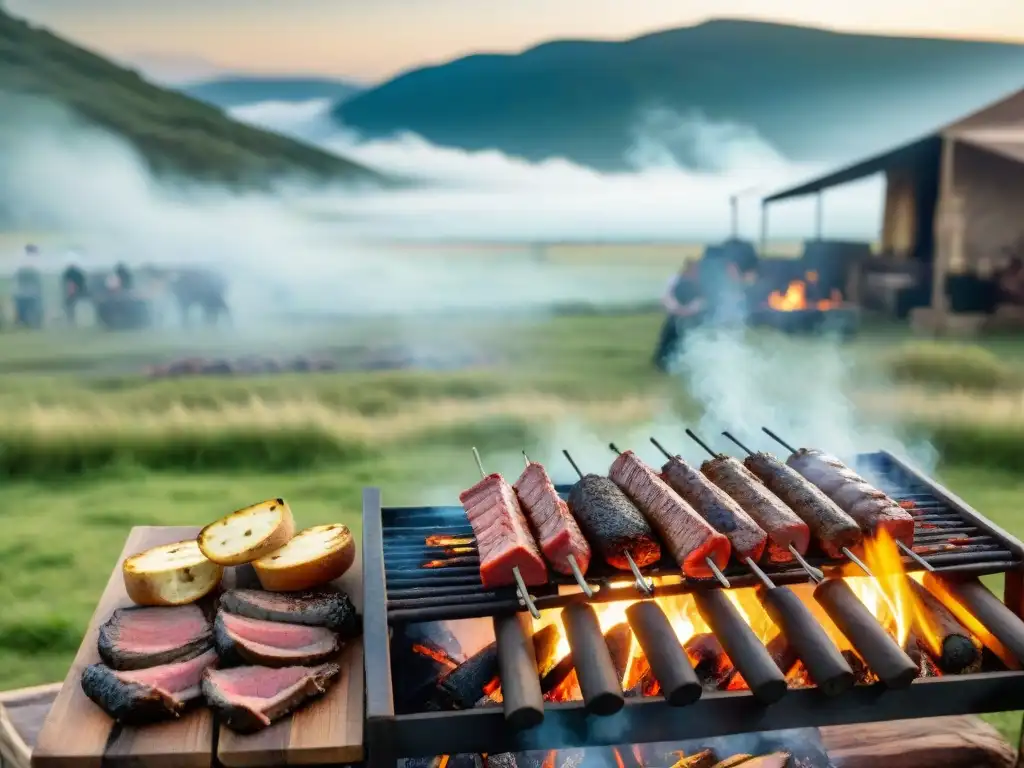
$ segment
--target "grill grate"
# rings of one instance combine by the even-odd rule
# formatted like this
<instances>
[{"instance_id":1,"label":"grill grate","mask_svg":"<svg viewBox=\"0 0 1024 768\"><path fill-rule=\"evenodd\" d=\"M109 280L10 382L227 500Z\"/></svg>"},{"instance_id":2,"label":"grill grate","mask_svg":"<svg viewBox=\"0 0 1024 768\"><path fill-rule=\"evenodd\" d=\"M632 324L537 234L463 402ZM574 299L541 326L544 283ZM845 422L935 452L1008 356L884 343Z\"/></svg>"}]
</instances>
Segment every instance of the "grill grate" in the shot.
<instances>
[{"instance_id":1,"label":"grill grate","mask_svg":"<svg viewBox=\"0 0 1024 768\"><path fill-rule=\"evenodd\" d=\"M390 622L435 620L484 617L521 608L514 587L487 590L480 581L478 552L472 530L461 506L385 508L381 510L388 616ZM980 575L1004 572L1024 563L1024 553L1018 543L956 496L908 464L884 451L858 456L857 468L867 479L903 505L915 518L914 551L936 571ZM612 569L595 557L587 574L588 582L601 588L591 600L604 601L635 598L636 594L630 574ZM540 610L585 600L572 578L553 573L550 583L529 590ZM714 579L682 581L677 565L667 557L655 565L642 569L645 575L666 577L655 592L666 595L718 586ZM797 565L762 566L777 584L804 583L808 577ZM732 562L725 572L734 587L755 585L757 578L742 566ZM820 568L844 563L809 551L807 560ZM910 571L924 569L914 558L903 557L904 567ZM556 486L563 498L567 496L571 486Z\"/></svg>"}]
</instances>

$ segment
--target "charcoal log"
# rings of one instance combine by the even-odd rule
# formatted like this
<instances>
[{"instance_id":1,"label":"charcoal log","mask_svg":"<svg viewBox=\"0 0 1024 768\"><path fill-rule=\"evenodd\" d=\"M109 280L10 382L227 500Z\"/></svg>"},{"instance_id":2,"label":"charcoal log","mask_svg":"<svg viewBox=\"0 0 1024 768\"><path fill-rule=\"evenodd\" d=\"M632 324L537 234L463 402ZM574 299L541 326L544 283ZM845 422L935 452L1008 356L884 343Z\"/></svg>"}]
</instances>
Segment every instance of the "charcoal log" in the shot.
<instances>
[{"instance_id":1,"label":"charcoal log","mask_svg":"<svg viewBox=\"0 0 1024 768\"><path fill-rule=\"evenodd\" d=\"M788 675L799 660L793 647L786 639L785 635L780 632L773 637L769 642L766 647L769 654L784 675Z\"/></svg>"},{"instance_id":2,"label":"charcoal log","mask_svg":"<svg viewBox=\"0 0 1024 768\"><path fill-rule=\"evenodd\" d=\"M575 603L563 609L562 617L574 661L574 666L587 711L596 715L610 715L619 711L624 705L624 697L620 681L594 609L589 604Z\"/></svg>"},{"instance_id":3,"label":"charcoal log","mask_svg":"<svg viewBox=\"0 0 1024 768\"><path fill-rule=\"evenodd\" d=\"M566 656L558 660L541 678L541 690L545 697L549 697L564 683L568 680L574 670L573 654L571 650ZM628 654L629 644L623 642L621 629L626 625L618 624L609 629L604 635L605 643L612 658L613 667L618 671L620 667L624 669L622 652L623 646ZM557 636L553 644L557 647Z\"/></svg>"},{"instance_id":4,"label":"charcoal log","mask_svg":"<svg viewBox=\"0 0 1024 768\"><path fill-rule=\"evenodd\" d=\"M632 642L632 634L628 624L623 622L613 626L604 633L604 637L620 686L625 687L630 659L630 653Z\"/></svg>"},{"instance_id":5,"label":"charcoal log","mask_svg":"<svg viewBox=\"0 0 1024 768\"><path fill-rule=\"evenodd\" d=\"M506 724L513 730L523 730L540 724L544 718L543 699L538 676L538 666L532 637L528 625L529 620L526 614L516 614L494 618L493 623L496 641L500 679Z\"/></svg>"},{"instance_id":6,"label":"charcoal log","mask_svg":"<svg viewBox=\"0 0 1024 768\"><path fill-rule=\"evenodd\" d=\"M762 643L722 590L718 589L706 589L694 593L694 599L700 615L721 642L725 651L737 668L754 696L763 703L768 704L778 701L785 694L787 689L785 677Z\"/></svg>"},{"instance_id":7,"label":"charcoal log","mask_svg":"<svg viewBox=\"0 0 1024 768\"><path fill-rule=\"evenodd\" d=\"M891 689L907 688L918 675L918 667L882 626L843 579L825 579L813 590L815 598L874 674Z\"/></svg>"},{"instance_id":8,"label":"charcoal log","mask_svg":"<svg viewBox=\"0 0 1024 768\"><path fill-rule=\"evenodd\" d=\"M673 706L684 706L697 700L702 692L702 686L688 656L663 610L653 601L640 601L626 609L627 618L644 653L648 670L656 681L666 700Z\"/></svg>"},{"instance_id":9,"label":"charcoal log","mask_svg":"<svg viewBox=\"0 0 1024 768\"><path fill-rule=\"evenodd\" d=\"M471 657L442 677L437 686L437 699L445 709L470 709L482 698L486 695L488 686L499 674L499 663L496 643L492 642L480 650Z\"/></svg>"},{"instance_id":10,"label":"charcoal log","mask_svg":"<svg viewBox=\"0 0 1024 768\"><path fill-rule=\"evenodd\" d=\"M401 713L421 710L434 695L440 678L452 670L463 657L457 639L443 625L435 624L412 625L408 624L395 629L391 644L391 660L394 684L396 710Z\"/></svg>"},{"instance_id":11,"label":"charcoal log","mask_svg":"<svg viewBox=\"0 0 1024 768\"><path fill-rule=\"evenodd\" d=\"M913 623L913 631L922 647L926 648L942 672L948 674L959 674L974 673L980 670L982 662L982 651L981 642L959 622L943 604L927 590L915 581L908 579L908 583L919 602L921 610Z\"/></svg>"},{"instance_id":12,"label":"charcoal log","mask_svg":"<svg viewBox=\"0 0 1024 768\"><path fill-rule=\"evenodd\" d=\"M924 588L945 607L1010 669L1020 669L1024 658L1024 622L975 577L960 582L941 575L926 573L923 580Z\"/></svg>"},{"instance_id":13,"label":"charcoal log","mask_svg":"<svg viewBox=\"0 0 1024 768\"><path fill-rule=\"evenodd\" d=\"M558 625L553 623L546 626L533 634L533 641L534 653L537 663L537 672L542 677L548 673L558 663L557 650L561 635L561 631Z\"/></svg>"},{"instance_id":14,"label":"charcoal log","mask_svg":"<svg viewBox=\"0 0 1024 768\"><path fill-rule=\"evenodd\" d=\"M684 649L699 681L703 689L709 691L726 690L730 682L737 673L733 664L715 635L711 633L701 633L691 637L685 644Z\"/></svg>"},{"instance_id":15,"label":"charcoal log","mask_svg":"<svg viewBox=\"0 0 1024 768\"><path fill-rule=\"evenodd\" d=\"M758 588L758 597L772 620L786 637L807 669L813 682L827 696L836 696L848 690L854 683L854 674L849 665L825 631L796 594L786 587Z\"/></svg>"}]
</instances>

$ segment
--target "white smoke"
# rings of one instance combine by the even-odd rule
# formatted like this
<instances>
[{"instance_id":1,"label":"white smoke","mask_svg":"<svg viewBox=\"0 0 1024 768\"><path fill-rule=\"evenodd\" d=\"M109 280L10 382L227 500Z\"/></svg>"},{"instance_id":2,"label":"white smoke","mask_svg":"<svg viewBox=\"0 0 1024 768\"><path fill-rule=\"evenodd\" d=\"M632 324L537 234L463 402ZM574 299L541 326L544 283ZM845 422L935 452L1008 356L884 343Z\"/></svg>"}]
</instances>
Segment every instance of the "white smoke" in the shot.
<instances>
[{"instance_id":1,"label":"white smoke","mask_svg":"<svg viewBox=\"0 0 1024 768\"><path fill-rule=\"evenodd\" d=\"M385 140L360 141L357 134L330 121L328 101L300 104L258 103L231 110L235 118L310 141L384 171L434 182L427 188L323 201L325 211L342 209L362 220L355 228L367 236L403 238L597 242L607 240L699 242L721 240L730 233L729 196L754 190L765 193L825 169L788 162L750 127L711 122L698 112L681 115L665 110L652 110L639 118L627 159L637 170L624 173L602 173L559 159L534 164L493 151L474 152L435 146L410 133ZM827 194L824 235L831 238L871 240L878 234L883 190L879 179L867 179ZM807 199L777 204L771 211L770 237L791 242L813 236L814 202ZM754 240L760 233L760 206L754 193L740 201L741 234Z\"/></svg>"}]
</instances>

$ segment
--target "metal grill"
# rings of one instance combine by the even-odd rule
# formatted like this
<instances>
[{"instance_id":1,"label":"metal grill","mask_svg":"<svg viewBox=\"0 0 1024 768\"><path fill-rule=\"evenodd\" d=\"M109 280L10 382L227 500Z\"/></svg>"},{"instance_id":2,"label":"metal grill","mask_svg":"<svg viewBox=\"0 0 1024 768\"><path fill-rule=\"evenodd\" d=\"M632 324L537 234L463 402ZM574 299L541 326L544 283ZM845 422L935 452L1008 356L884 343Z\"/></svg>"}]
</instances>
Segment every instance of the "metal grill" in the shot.
<instances>
[{"instance_id":1,"label":"metal grill","mask_svg":"<svg viewBox=\"0 0 1024 768\"><path fill-rule=\"evenodd\" d=\"M382 527L382 550L387 592L388 622L418 621L484 617L517 610L521 607L514 587L489 590L482 585L479 575L479 559L472 530L461 506L385 508L363 512L379 516ZM871 482L889 494L915 517L914 557L904 556L904 567L909 571L926 569L944 573L980 575L1004 572L1024 564L1024 551L1018 542L925 474L886 451L859 455L856 468ZM589 600L602 602L635 598L637 594L630 574L614 570L595 558L587 574L587 582L599 588L591 599L581 594L572 578L553 573L550 583L530 589L538 610ZM644 575L664 577L655 589L655 595L677 594L697 589L718 589L716 580L681 580L678 566L667 557L643 570ZM763 567L777 585L804 583L807 573L795 564ZM733 564L724 572L734 587L756 585L757 577L741 565ZM846 562L808 553L807 560L818 567L841 566ZM572 486L556 486L564 498Z\"/></svg>"}]
</instances>

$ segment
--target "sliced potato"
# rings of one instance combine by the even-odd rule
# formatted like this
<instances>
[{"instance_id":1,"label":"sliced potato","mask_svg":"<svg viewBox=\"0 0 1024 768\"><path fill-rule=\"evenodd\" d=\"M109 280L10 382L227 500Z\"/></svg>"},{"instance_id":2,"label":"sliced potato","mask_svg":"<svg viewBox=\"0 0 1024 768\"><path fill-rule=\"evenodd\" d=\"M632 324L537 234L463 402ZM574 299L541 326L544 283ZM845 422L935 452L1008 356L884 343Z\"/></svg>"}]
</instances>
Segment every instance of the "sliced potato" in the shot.
<instances>
[{"instance_id":1,"label":"sliced potato","mask_svg":"<svg viewBox=\"0 0 1024 768\"><path fill-rule=\"evenodd\" d=\"M299 532L291 541L282 548L253 562L252 565L263 588L269 591L281 592L300 591L325 584L343 575L355 561L355 542L350 530L343 524L332 524L312 527Z\"/></svg>"},{"instance_id":2,"label":"sliced potato","mask_svg":"<svg viewBox=\"0 0 1024 768\"><path fill-rule=\"evenodd\" d=\"M151 606L173 606L195 602L211 592L220 583L223 573L223 568L207 559L200 550L195 539L161 546L140 553L126 559L122 569L125 587L129 598L138 605Z\"/></svg>"},{"instance_id":3,"label":"sliced potato","mask_svg":"<svg viewBox=\"0 0 1024 768\"><path fill-rule=\"evenodd\" d=\"M293 537L295 529L291 511L284 499L278 498L265 501L235 512L205 527L198 536L199 547L205 556L215 563L226 566L239 565L251 562L284 546Z\"/></svg>"}]
</instances>

